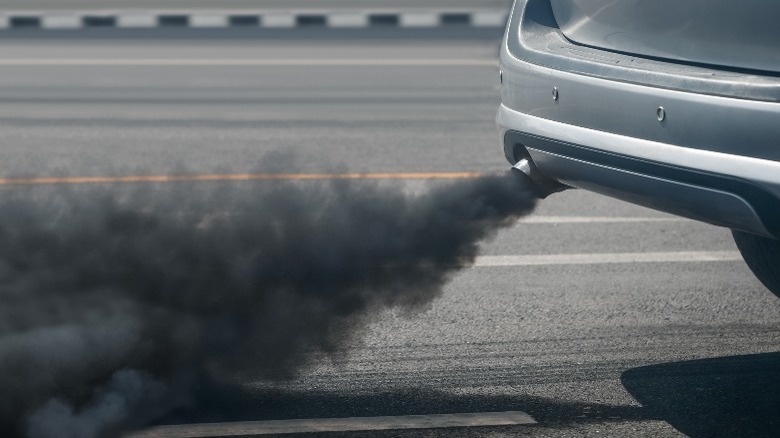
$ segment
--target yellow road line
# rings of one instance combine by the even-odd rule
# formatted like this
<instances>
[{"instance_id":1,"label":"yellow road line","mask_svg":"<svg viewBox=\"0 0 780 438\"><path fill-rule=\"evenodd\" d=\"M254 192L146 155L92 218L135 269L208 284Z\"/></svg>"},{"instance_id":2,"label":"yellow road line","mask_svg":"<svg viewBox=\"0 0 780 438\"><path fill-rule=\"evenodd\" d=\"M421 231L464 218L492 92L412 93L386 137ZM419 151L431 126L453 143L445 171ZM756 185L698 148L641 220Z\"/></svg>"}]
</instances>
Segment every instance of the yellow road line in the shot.
<instances>
[{"instance_id":1,"label":"yellow road line","mask_svg":"<svg viewBox=\"0 0 780 438\"><path fill-rule=\"evenodd\" d=\"M459 179L478 178L481 173L471 172L401 172L399 173L276 173L254 174L202 174L180 175L145 175L109 177L41 177L19 178L0 178L0 185L42 185L75 184L124 183L145 183L201 182L220 181L276 181L287 180L292 181L315 180L378 180L382 179L401 180Z\"/></svg>"}]
</instances>

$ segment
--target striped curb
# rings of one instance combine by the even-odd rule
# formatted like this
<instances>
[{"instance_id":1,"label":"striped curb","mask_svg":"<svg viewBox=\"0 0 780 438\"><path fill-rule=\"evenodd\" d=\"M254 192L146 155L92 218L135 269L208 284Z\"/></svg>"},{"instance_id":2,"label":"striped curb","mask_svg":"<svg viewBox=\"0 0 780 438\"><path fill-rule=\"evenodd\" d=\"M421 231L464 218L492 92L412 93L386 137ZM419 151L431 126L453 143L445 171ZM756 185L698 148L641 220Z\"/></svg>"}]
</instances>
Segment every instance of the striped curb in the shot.
<instances>
[{"instance_id":1,"label":"striped curb","mask_svg":"<svg viewBox=\"0 0 780 438\"><path fill-rule=\"evenodd\" d=\"M50 29L55 30L70 29L115 28L129 29L134 28L337 28L421 28L462 26L485 28L504 28L508 13L504 10L482 10L478 11L392 12L359 12L341 11L319 12L268 12L248 13L235 11L219 12L208 11L187 13L179 12L142 12L138 11L113 13L104 11L71 13L65 12L8 12L0 14L0 30L27 29Z\"/></svg>"}]
</instances>

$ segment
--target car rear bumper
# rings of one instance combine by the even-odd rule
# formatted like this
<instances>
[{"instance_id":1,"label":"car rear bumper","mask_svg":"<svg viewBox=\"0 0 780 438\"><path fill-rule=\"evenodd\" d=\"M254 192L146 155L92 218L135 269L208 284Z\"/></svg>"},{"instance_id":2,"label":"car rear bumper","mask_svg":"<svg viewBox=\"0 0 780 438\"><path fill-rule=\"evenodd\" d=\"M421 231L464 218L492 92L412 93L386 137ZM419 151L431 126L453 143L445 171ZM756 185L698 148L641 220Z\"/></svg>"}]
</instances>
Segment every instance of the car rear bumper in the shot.
<instances>
[{"instance_id":1,"label":"car rear bumper","mask_svg":"<svg viewBox=\"0 0 780 438\"><path fill-rule=\"evenodd\" d=\"M499 125L503 127L504 150L508 160L513 163L527 154L544 175L570 186L586 189L656 209L718 225L766 236L780 238L780 194L777 186L766 186L751 179L740 176L739 169L749 169L753 162L777 167L777 163L752 158L736 157L725 154L693 150L560 123L517 112L502 106L498 114ZM643 155L668 155L683 161L687 158L690 162L705 161L715 168L726 168L715 172L673 164L669 162L644 159ZM640 149L643 154L631 154Z\"/></svg>"},{"instance_id":2,"label":"car rear bumper","mask_svg":"<svg viewBox=\"0 0 780 438\"><path fill-rule=\"evenodd\" d=\"M588 189L668 212L762 235L780 238L780 103L774 98L780 80L749 75L736 88L726 79L708 77L701 68L685 68L660 61L640 60L641 67L628 66L614 67L622 58L614 54L555 40L556 30L552 13L544 9L545 0L517 0L501 52L502 102L497 116L507 159L512 163L529 154L542 173L565 184ZM686 82L684 71L689 72L690 80Z\"/></svg>"}]
</instances>

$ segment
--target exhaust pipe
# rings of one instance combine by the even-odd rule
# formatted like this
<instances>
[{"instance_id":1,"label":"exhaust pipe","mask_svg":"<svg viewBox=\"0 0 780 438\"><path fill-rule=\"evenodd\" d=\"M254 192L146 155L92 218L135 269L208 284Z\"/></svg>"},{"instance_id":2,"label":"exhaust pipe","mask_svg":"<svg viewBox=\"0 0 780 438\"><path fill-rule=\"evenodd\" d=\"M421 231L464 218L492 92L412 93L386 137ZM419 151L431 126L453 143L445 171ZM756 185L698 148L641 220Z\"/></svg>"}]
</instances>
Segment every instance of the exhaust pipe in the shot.
<instances>
[{"instance_id":1,"label":"exhaust pipe","mask_svg":"<svg viewBox=\"0 0 780 438\"><path fill-rule=\"evenodd\" d=\"M526 178L532 191L538 198L543 199L550 195L571 188L559 182L548 178L542 174L530 158L521 158L512 168L512 173L517 175L522 178Z\"/></svg>"}]
</instances>

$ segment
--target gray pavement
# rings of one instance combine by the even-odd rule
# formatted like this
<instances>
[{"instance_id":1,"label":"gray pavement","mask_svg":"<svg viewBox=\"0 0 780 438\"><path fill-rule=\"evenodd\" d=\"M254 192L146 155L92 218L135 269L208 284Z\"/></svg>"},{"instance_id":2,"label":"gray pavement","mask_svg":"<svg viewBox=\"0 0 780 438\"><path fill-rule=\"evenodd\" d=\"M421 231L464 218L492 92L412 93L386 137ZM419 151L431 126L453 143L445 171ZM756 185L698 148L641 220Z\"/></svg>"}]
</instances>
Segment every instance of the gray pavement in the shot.
<instances>
[{"instance_id":1,"label":"gray pavement","mask_svg":"<svg viewBox=\"0 0 780 438\"><path fill-rule=\"evenodd\" d=\"M430 307L412 315L389 311L376 316L362 338L334 357L315 361L296 379L283 383L264 381L251 373L236 377L244 391L213 389L206 402L164 420L173 423L324 417L377 416L520 410L534 417L537 425L341 434L327 436L427 437L452 436L775 436L780 430L780 301L761 286L741 261L475 267L457 275ZM0 41L0 128L3 132L0 176L99 176L176 173L249 172L260 170L315 172L343 169L365 172L497 171L506 168L493 121L498 100L497 40L375 40L364 44L336 39L324 41L98 41L94 40ZM534 217L549 220L515 225L484 246L485 255L593 254L618 252L735 251L727 230L661 214L579 190L554 195L541 203ZM277 65L219 65L238 59L281 60ZM154 60L201 60L202 64L156 65ZM56 65L57 59L84 60L84 64ZM427 183L407 182L409 190L424 190ZM323 59L345 60L343 64L317 65ZM395 60L397 64L371 65L369 60ZM284 59L309 60L309 64L287 65ZM42 60L39 66L3 60ZM89 59L125 61L89 65Z\"/></svg>"}]
</instances>

